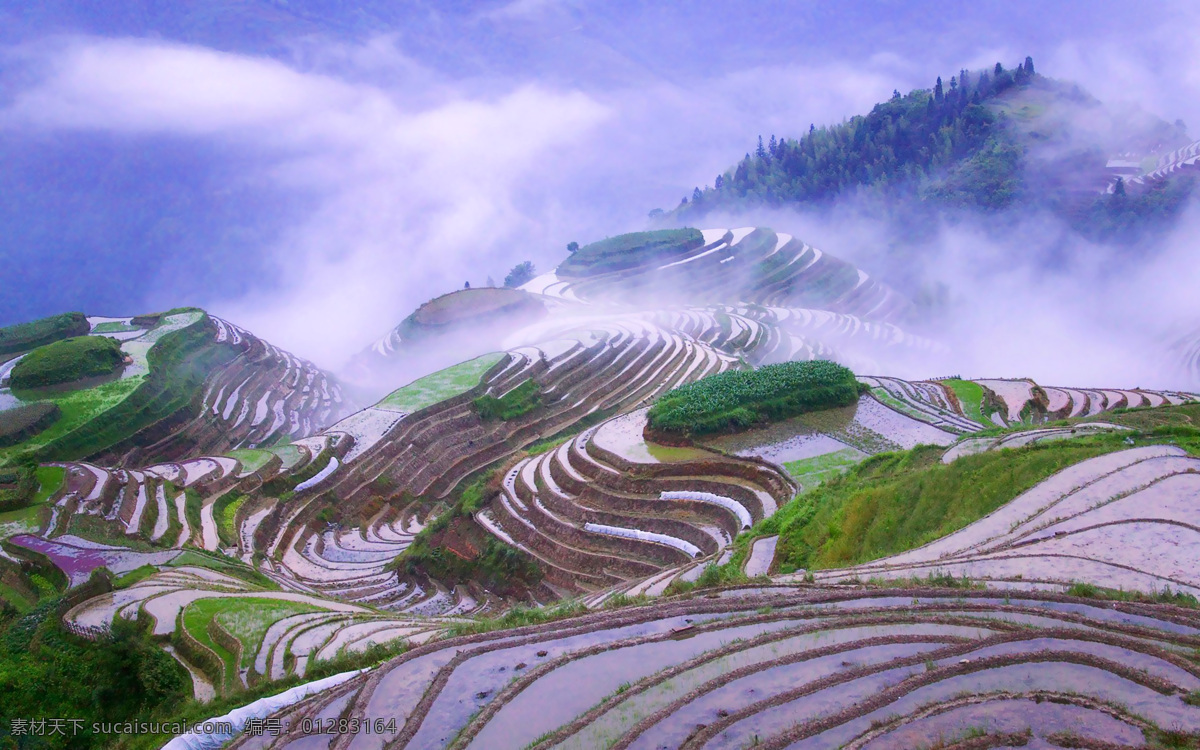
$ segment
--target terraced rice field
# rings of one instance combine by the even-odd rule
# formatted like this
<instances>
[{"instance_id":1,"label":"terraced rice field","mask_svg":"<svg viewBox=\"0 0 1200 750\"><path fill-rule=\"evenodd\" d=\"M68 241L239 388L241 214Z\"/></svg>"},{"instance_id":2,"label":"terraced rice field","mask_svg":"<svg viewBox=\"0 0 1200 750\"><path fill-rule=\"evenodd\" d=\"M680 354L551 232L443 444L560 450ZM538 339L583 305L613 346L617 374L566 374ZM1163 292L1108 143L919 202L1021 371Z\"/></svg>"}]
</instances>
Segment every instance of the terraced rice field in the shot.
<instances>
[{"instance_id":1,"label":"terraced rice field","mask_svg":"<svg viewBox=\"0 0 1200 750\"><path fill-rule=\"evenodd\" d=\"M1101 432L1142 429L1117 422L1196 398L1177 391L1042 386L1029 380L916 381L881 375L860 377L868 392L857 403L690 445L664 446L645 438L646 410L666 390L730 369L790 360L834 357L860 372L917 371L941 345L898 327L909 303L867 274L788 235L749 228L703 230L703 246L645 265L581 277L547 273L511 296L539 307L490 345L502 349L429 374L354 413L332 376L228 322L193 311L170 315L144 334L118 319L92 320L95 335L124 336L137 364L170 329L198 324L233 357L204 380L198 413L156 425L146 438L93 460L63 462L65 481L45 498L50 517L23 518L14 543L46 555L78 586L99 566L140 579L81 602L64 615L71 628L95 637L119 617L144 622L193 676L197 697L232 693L268 680L309 676L321 664L383 644L409 649L380 666L283 710L290 734L240 737L235 746L300 745L304 750L418 747L802 747L907 748L970 740L949 747L1070 746L1067 742L1159 742L1162 730L1200 731L1200 710L1182 698L1200 689L1196 609L1072 599L1062 593L1110 589L1187 599L1200 594L1194 514L1200 468L1182 429L1178 444L1140 445L1067 466L982 519L916 549L848 568L772 574L789 537L758 526L795 498L878 454L925 445L937 470L965 456ZM481 577L450 578L410 564L429 539L448 539L439 552L473 563L496 548L536 570L527 587L498 588ZM484 418L475 399L536 392L528 410ZM370 719L371 732L304 735L303 720ZM383 362L413 352L395 331L372 354ZM635 301L668 287L676 296L651 310L610 304ZM558 601L575 617L513 628L514 624L559 616L537 606ZM455 317L455 294L426 310ZM992 590L933 588L965 579ZM420 335L438 341L437 319Z\"/></svg>"},{"instance_id":2,"label":"terraced rice field","mask_svg":"<svg viewBox=\"0 0 1200 750\"><path fill-rule=\"evenodd\" d=\"M726 589L717 596L667 600L652 606L595 614L556 623L431 643L281 714L293 731L276 739L242 738L233 747L284 746L534 748L921 747L921 743L984 735L997 747L1029 732L1047 742L1072 732L1080 741L1149 740L1162 729L1194 732L1200 729L1200 710L1182 699L1200 686L1200 669L1190 657L1200 624L1190 610L1148 605L1100 606L1055 595L1029 593L1005 597L987 593L905 589L870 591L773 586ZM393 730L338 740L305 736L299 728L319 716L344 712L365 719L404 717Z\"/></svg>"},{"instance_id":3,"label":"terraced rice field","mask_svg":"<svg viewBox=\"0 0 1200 750\"><path fill-rule=\"evenodd\" d=\"M310 663L366 649L374 645L403 639L409 643L420 643L437 635L450 622L389 616L372 609L302 593L267 589L241 578L204 567L185 565L161 571L124 589L94 597L66 612L64 620L90 632L105 629L117 617L135 620L147 619L153 636L171 639L180 655L200 672L218 692L248 686L261 679L279 680L293 674L303 676Z\"/></svg>"},{"instance_id":4,"label":"terraced rice field","mask_svg":"<svg viewBox=\"0 0 1200 750\"><path fill-rule=\"evenodd\" d=\"M828 582L875 578L882 579L946 576L1010 585L1060 588L1079 582L1120 590L1157 591L1168 590L1200 595L1200 573L1195 564L1194 550L1200 549L1200 538L1191 518L1200 489L1200 461L1176 446L1161 445L1129 449L1089 459L1055 474L978 522L917 549L856 567L811 573L817 581Z\"/></svg>"}]
</instances>

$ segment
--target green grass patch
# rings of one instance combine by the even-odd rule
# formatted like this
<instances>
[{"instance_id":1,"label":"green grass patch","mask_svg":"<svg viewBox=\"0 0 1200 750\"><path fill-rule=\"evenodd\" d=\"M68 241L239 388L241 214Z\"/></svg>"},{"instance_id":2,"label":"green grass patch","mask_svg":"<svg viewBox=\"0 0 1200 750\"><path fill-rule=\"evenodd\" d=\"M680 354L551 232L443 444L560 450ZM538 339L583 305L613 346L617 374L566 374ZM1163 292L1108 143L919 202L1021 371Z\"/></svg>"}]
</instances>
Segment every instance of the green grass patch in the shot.
<instances>
[{"instance_id":1,"label":"green grass patch","mask_svg":"<svg viewBox=\"0 0 1200 750\"><path fill-rule=\"evenodd\" d=\"M241 449L231 451L226 454L230 457L237 459L241 464L244 471L251 472L257 471L267 464L275 455L270 451L257 449Z\"/></svg>"},{"instance_id":2,"label":"green grass patch","mask_svg":"<svg viewBox=\"0 0 1200 750\"><path fill-rule=\"evenodd\" d=\"M856 403L861 387L850 369L829 361L817 360L768 365L755 370L730 370L674 389L660 397L648 413L649 426L654 430L687 435L711 434L741 430L757 424L782 420L808 412Z\"/></svg>"},{"instance_id":3,"label":"green grass patch","mask_svg":"<svg viewBox=\"0 0 1200 750\"><path fill-rule=\"evenodd\" d=\"M230 599L218 598L207 598L191 602L183 611L182 623L187 632L200 643L213 651L220 659L225 668L221 687L226 691L233 689L237 683L238 665L235 655L214 640L208 632L209 621L225 608L229 606Z\"/></svg>"},{"instance_id":4,"label":"green grass patch","mask_svg":"<svg viewBox=\"0 0 1200 750\"><path fill-rule=\"evenodd\" d=\"M320 608L305 603L282 600L238 597L239 598L206 599L196 603L211 602L207 610L231 634L243 645L242 667L250 667L254 662L257 651L268 628L276 621L293 615L324 611Z\"/></svg>"},{"instance_id":5,"label":"green grass patch","mask_svg":"<svg viewBox=\"0 0 1200 750\"><path fill-rule=\"evenodd\" d=\"M231 547L236 545L238 532L235 522L236 513L247 500L247 496L236 492L231 492L225 494L215 502L213 510L219 538L224 545Z\"/></svg>"},{"instance_id":6,"label":"green grass patch","mask_svg":"<svg viewBox=\"0 0 1200 750\"><path fill-rule=\"evenodd\" d=\"M1200 609L1200 601L1195 596L1185 592L1174 591L1167 587L1151 594L1139 591L1129 591L1105 588L1086 583L1074 583L1065 593L1071 596L1109 601L1116 601L1174 605L1191 609Z\"/></svg>"},{"instance_id":7,"label":"green grass patch","mask_svg":"<svg viewBox=\"0 0 1200 750\"><path fill-rule=\"evenodd\" d=\"M80 312L69 312L11 326L0 327L0 355L20 352L32 349L63 339L86 334L90 327L84 314Z\"/></svg>"},{"instance_id":8,"label":"green grass patch","mask_svg":"<svg viewBox=\"0 0 1200 750\"><path fill-rule=\"evenodd\" d=\"M113 581L113 585L114 589L122 589L127 588L139 582L148 578L158 572L157 567L150 565L143 565L127 573L120 576Z\"/></svg>"},{"instance_id":9,"label":"green grass patch","mask_svg":"<svg viewBox=\"0 0 1200 750\"><path fill-rule=\"evenodd\" d=\"M984 416L982 409L983 397L983 387L971 381L956 379L947 379L939 382L951 389L957 398L965 416L981 424L992 426L992 422Z\"/></svg>"},{"instance_id":10,"label":"green grass patch","mask_svg":"<svg viewBox=\"0 0 1200 750\"><path fill-rule=\"evenodd\" d=\"M28 354L13 367L10 376L10 385L14 390L33 389L75 382L87 378L112 374L121 366L124 358L119 342L105 337L81 336L58 341L38 348Z\"/></svg>"},{"instance_id":11,"label":"green grass patch","mask_svg":"<svg viewBox=\"0 0 1200 750\"><path fill-rule=\"evenodd\" d=\"M665 261L694 249L701 247L704 243L701 231L693 228L684 228L624 234L598 241L580 248L558 267L558 274L570 276L586 276L627 269L654 262Z\"/></svg>"},{"instance_id":12,"label":"green grass patch","mask_svg":"<svg viewBox=\"0 0 1200 750\"><path fill-rule=\"evenodd\" d=\"M504 353L490 353L425 376L391 393L377 404L378 408L408 413L416 411L461 394L478 385L483 375L492 367L506 356Z\"/></svg>"},{"instance_id":13,"label":"green grass patch","mask_svg":"<svg viewBox=\"0 0 1200 750\"><path fill-rule=\"evenodd\" d=\"M279 585L257 570L225 556L197 550L190 549L184 551L168 563L168 567L178 567L189 566L202 567L232 576L252 585L256 585L268 590L279 590Z\"/></svg>"},{"instance_id":14,"label":"green grass patch","mask_svg":"<svg viewBox=\"0 0 1200 750\"><path fill-rule=\"evenodd\" d=\"M776 515L757 524L750 533L755 536L780 534L776 558L781 573L803 568L822 569L863 563L920 546L959 529L997 509L1047 477L1080 461L1127 447L1122 436L1102 435L1063 442L992 451L961 458L950 464L941 464L942 446L918 446L911 450L876 455L781 507Z\"/></svg>"},{"instance_id":15,"label":"green grass patch","mask_svg":"<svg viewBox=\"0 0 1200 750\"><path fill-rule=\"evenodd\" d=\"M499 420L506 421L518 418L532 411L539 406L541 393L539 385L533 379L529 379L499 398L488 395L482 395L474 400L473 405L480 418L484 420Z\"/></svg>"},{"instance_id":16,"label":"green grass patch","mask_svg":"<svg viewBox=\"0 0 1200 750\"><path fill-rule=\"evenodd\" d=\"M108 321L96 325L91 329L91 333L95 334L122 333L142 330L123 321Z\"/></svg>"},{"instance_id":17,"label":"green grass patch","mask_svg":"<svg viewBox=\"0 0 1200 750\"><path fill-rule=\"evenodd\" d=\"M784 467L791 477L797 481L803 489L809 489L823 482L840 475L861 461L864 457L860 451L852 448L847 448L810 458L783 463Z\"/></svg>"},{"instance_id":18,"label":"green grass patch","mask_svg":"<svg viewBox=\"0 0 1200 750\"><path fill-rule=\"evenodd\" d=\"M65 478L65 468L58 466L39 466L36 470L36 476L39 486L34 496L34 503L38 504L46 502L52 494L61 487Z\"/></svg>"}]
</instances>

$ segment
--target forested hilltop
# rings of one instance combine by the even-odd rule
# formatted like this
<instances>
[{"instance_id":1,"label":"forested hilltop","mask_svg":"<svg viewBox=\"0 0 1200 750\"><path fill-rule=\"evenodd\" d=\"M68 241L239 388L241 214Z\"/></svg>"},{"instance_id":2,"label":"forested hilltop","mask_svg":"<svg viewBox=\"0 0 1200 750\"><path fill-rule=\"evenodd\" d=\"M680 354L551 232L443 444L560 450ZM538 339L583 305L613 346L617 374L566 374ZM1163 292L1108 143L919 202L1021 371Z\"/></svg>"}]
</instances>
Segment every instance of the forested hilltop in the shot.
<instances>
[{"instance_id":1,"label":"forested hilltop","mask_svg":"<svg viewBox=\"0 0 1200 750\"><path fill-rule=\"evenodd\" d=\"M932 89L919 89L903 95L898 91L870 111L829 127L812 125L798 138L759 137L757 148L703 189L698 187L669 214L686 224L713 212L738 211L762 206L827 205L850 194L875 202L892 211L973 209L992 212L1027 205L1045 206L1091 236L1123 238L1177 212L1191 191L1194 179L1187 171L1145 181L1170 151L1190 142L1183 122L1170 124L1142 113L1117 115L1077 86L1037 74L1032 58L1028 58L1011 70L998 63L991 70L961 70L945 82L940 76ZM653 217L668 216L656 209Z\"/></svg>"}]
</instances>

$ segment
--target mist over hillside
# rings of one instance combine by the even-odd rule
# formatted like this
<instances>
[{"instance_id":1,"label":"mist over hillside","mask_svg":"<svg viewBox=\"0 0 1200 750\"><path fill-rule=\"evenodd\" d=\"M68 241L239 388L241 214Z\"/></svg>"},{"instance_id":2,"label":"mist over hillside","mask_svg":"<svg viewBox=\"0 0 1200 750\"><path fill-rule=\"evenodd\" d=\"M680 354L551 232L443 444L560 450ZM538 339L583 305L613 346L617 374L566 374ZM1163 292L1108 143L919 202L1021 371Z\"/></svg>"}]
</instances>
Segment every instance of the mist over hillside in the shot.
<instances>
[{"instance_id":1,"label":"mist over hillside","mask_svg":"<svg viewBox=\"0 0 1200 750\"><path fill-rule=\"evenodd\" d=\"M262 2L188 9L157 3L109 13L71 4L0 6L7 43L0 146L5 152L4 253L11 277L41 293L4 295L0 323L81 306L103 312L127 299L134 309L201 303L333 368L393 326L421 302L470 281L478 286L526 258L544 271L561 261L563 246L645 227L648 207L668 206L729 168L760 134L789 137L863 113L899 92L931 88L936 77L1016 63L1032 55L1039 73L1078 87L1113 112L1136 106L1153 122L1195 121L1190 39L1174 32L1191 18L1186 3L1143 15L1117 3L1100 13L1060 4L1039 24L1023 13L982 9L958 17L937 13L926 3L888 5L888 24L867 23L859 11L818 4L804 11L767 4L750 11L711 4L686 13L624 5L522 2L471 7L356 5L352 13L319 3L280 5ZM877 226L877 209L840 200L817 218L769 217L753 206L712 213L704 225L767 224L800 235L812 224L830 233L810 238L920 297L938 298L939 281L965 300L978 296L924 270L940 264L938 252L894 253L895 221L881 240L862 237L861 225ZM1025 204L1021 216L955 217L946 232L980 232L1054 270L1091 255L1055 222L1062 212ZM939 248L943 218L920 215L902 224L906 237ZM1168 58L1175 76L1157 75ZM60 272L65 259L77 273Z\"/></svg>"}]
</instances>

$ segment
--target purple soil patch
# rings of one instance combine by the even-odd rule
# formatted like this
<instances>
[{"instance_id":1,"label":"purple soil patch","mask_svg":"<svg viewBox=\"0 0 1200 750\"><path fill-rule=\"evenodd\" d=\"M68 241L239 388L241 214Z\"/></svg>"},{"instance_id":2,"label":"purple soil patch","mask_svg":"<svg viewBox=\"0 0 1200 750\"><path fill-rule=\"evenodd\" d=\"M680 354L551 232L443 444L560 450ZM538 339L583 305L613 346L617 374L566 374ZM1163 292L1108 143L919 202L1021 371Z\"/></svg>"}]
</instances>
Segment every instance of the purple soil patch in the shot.
<instances>
[{"instance_id":1,"label":"purple soil patch","mask_svg":"<svg viewBox=\"0 0 1200 750\"><path fill-rule=\"evenodd\" d=\"M126 573L144 565L165 565L181 553L177 550L152 553L142 553L116 547L99 549L77 546L26 534L11 537L10 541L17 545L44 555L66 574L72 587L85 582L93 570L104 566L115 573Z\"/></svg>"}]
</instances>

